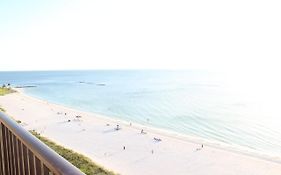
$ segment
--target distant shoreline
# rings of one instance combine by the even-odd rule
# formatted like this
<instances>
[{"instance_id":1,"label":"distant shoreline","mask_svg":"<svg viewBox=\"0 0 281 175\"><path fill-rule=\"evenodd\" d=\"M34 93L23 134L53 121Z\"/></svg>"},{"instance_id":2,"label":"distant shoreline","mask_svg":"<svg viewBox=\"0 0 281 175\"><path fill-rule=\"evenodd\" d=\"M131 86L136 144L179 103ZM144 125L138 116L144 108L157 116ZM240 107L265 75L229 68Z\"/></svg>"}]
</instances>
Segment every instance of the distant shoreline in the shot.
<instances>
[{"instance_id":1,"label":"distant shoreline","mask_svg":"<svg viewBox=\"0 0 281 175\"><path fill-rule=\"evenodd\" d=\"M33 88L38 86L32 85L25 85L23 86L16 86L15 89L19 89L28 88Z\"/></svg>"},{"instance_id":2,"label":"distant shoreline","mask_svg":"<svg viewBox=\"0 0 281 175\"><path fill-rule=\"evenodd\" d=\"M162 164L172 164L174 155L177 155L178 165L175 165L180 172L177 174L184 174L190 170L185 167L185 162L194 154L200 157L203 166L204 161L225 162L228 164L227 168L235 170L234 162L248 161L257 164L276 167L281 170L281 162L279 158L272 158L248 152L239 151L228 146L210 142L204 139L184 135L135 123L131 126L129 122L115 119L105 116L87 112L80 111L67 107L29 96L24 93L24 89L17 89L18 93L8 95L0 99L0 103L7 111L7 113L19 120L23 120L23 127L30 129L34 129L43 135L55 141L60 144L82 153L90 157L95 161L108 169L116 170L116 172L127 174L136 174L136 170L141 174L147 174L143 169L148 166L157 163L151 159L157 157ZM131 170L127 166L144 156L145 154L144 162L138 163L134 163L135 167ZM73 140L75 138L89 142L89 147ZM203 155L195 154L197 149L200 151L201 144L204 144ZM155 167L148 170L154 173L162 170ZM244 165L238 165L245 168L245 172L254 171L247 169L247 163ZM113 131L117 124L121 127L121 131ZM158 143L152 138L159 138L162 140ZM148 134L140 134L142 128ZM189 163L195 163L194 166L200 166L201 163L191 162ZM76 119L77 115L81 116L81 120ZM94 142L100 139L100 143ZM123 145L127 147L123 151ZM166 173L163 169L162 175ZM119 164L120 160L124 163ZM206 156L210 158L205 160ZM227 161L229 156L231 160ZM261 169L264 166L259 165ZM21 106L16 108L15 105ZM214 166L218 169L221 167Z\"/></svg>"}]
</instances>

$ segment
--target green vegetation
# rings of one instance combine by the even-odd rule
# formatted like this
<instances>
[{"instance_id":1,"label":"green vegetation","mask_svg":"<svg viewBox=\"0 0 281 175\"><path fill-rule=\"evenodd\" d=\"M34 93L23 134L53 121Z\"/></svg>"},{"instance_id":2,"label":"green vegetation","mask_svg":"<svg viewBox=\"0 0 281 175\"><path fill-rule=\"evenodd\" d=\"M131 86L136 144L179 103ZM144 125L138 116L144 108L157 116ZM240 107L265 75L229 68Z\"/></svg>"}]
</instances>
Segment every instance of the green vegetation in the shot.
<instances>
[{"instance_id":1,"label":"green vegetation","mask_svg":"<svg viewBox=\"0 0 281 175\"><path fill-rule=\"evenodd\" d=\"M0 110L1 112L5 112L5 109L1 107L0 106Z\"/></svg>"},{"instance_id":2,"label":"green vegetation","mask_svg":"<svg viewBox=\"0 0 281 175\"><path fill-rule=\"evenodd\" d=\"M33 130L34 131L29 131L40 140L51 148L71 163L78 168L83 172L88 175L114 175L114 173L106 170L101 167L97 165L88 158L84 156L69 149L67 149L55 143L40 135L40 134Z\"/></svg>"},{"instance_id":3,"label":"green vegetation","mask_svg":"<svg viewBox=\"0 0 281 175\"><path fill-rule=\"evenodd\" d=\"M0 96L1 96L11 93L16 92L14 90L9 87L7 87L3 85L4 86L0 87Z\"/></svg>"}]
</instances>

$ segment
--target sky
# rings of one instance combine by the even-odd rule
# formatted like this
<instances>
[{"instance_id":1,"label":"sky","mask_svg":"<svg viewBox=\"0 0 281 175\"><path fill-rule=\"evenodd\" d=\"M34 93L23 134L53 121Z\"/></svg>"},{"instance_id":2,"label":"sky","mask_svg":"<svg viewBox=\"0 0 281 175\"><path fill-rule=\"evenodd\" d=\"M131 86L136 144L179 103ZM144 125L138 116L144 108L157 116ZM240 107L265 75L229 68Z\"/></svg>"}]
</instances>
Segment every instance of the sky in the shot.
<instances>
[{"instance_id":1,"label":"sky","mask_svg":"<svg viewBox=\"0 0 281 175\"><path fill-rule=\"evenodd\" d=\"M46 1L28 0L0 0L0 71L17 70L57 70L80 69L196 69L219 70L233 70L237 72L266 72L281 73L279 69L281 56L281 2L277 0L237 0L233 1L221 0L143 0L139 1L133 0L50 0Z\"/></svg>"}]
</instances>

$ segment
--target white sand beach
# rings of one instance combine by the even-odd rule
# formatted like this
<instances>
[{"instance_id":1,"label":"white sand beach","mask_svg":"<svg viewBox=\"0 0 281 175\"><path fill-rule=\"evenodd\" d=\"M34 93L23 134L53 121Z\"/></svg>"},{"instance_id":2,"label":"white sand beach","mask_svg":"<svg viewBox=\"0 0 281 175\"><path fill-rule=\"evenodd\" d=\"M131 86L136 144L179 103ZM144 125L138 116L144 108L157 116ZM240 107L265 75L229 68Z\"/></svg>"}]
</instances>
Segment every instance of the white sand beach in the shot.
<instances>
[{"instance_id":1,"label":"white sand beach","mask_svg":"<svg viewBox=\"0 0 281 175\"><path fill-rule=\"evenodd\" d=\"M18 120L22 121L21 125L28 130L35 130L44 136L66 147L74 150L87 156L105 168L124 175L168 175L172 174L181 175L204 175L208 174L221 175L281 175L281 164L276 161L272 161L257 157L228 150L215 147L204 143L204 147L200 148L202 143L171 136L169 134L158 132L155 130L132 123L132 127L128 122L123 122L107 118L96 114L84 112L65 107L60 105L54 104L28 96L22 92L18 92L0 97L0 106L4 108L7 114ZM120 126L121 130L115 130L117 124ZM144 129L145 134L141 134L141 129ZM161 141L153 139L158 137Z\"/></svg>"}]
</instances>

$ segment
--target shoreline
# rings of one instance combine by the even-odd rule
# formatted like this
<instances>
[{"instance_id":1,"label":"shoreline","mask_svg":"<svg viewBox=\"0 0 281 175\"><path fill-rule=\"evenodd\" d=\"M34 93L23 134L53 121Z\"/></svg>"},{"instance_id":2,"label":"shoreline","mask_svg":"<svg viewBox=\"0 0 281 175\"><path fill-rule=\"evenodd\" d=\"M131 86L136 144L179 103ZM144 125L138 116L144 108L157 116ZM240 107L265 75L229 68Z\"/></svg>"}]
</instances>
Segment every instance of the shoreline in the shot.
<instances>
[{"instance_id":1,"label":"shoreline","mask_svg":"<svg viewBox=\"0 0 281 175\"><path fill-rule=\"evenodd\" d=\"M67 110L71 110L82 113L85 113L89 115L93 115L95 117L100 119L101 120L113 122L117 124L122 124L138 130L146 129L146 132L154 133L157 134L177 139L198 144L202 144L219 149L224 149L222 150L230 151L236 153L254 157L274 162L279 163L281 164L281 157L276 157L272 155L268 154L265 154L259 151L255 151L239 145L235 144L232 145L227 143L222 142L208 139L197 136L193 136L186 134L180 133L166 129L160 128L150 125L151 126L133 122L128 121L124 120L115 118L117 117L112 117L105 115L87 111L80 110L73 107L71 107L61 104L53 102L50 102L41 98L37 97L35 97L24 92L24 89L20 89L16 88L13 90L15 90L28 98L30 98L34 100L37 100L43 103L48 103L61 107L65 108ZM132 125L130 126L130 122Z\"/></svg>"},{"instance_id":2,"label":"shoreline","mask_svg":"<svg viewBox=\"0 0 281 175\"><path fill-rule=\"evenodd\" d=\"M226 156L219 153L227 154L235 157L237 156L241 158L250 160L255 159L256 163L266 161L265 164L276 164L278 170L281 170L280 158L276 158L254 154L255 153L246 152L235 150L229 145L220 143L214 143L202 138L178 134L178 133L135 123L130 124L128 121L110 118L110 117L89 112L81 111L58 104L51 103L47 101L25 94L24 91L17 89L18 93L10 94L5 97L4 101L10 101L10 105L4 105L0 98L0 104L6 109L7 107L7 113L17 119L21 119L26 124L25 128L35 128L35 130L43 132L41 134L62 145L68 147L89 157L95 161L98 164L106 168L122 174L135 174L136 170L141 171L140 174L146 173L140 168L144 168L142 164L137 162L138 166L129 171L125 170L128 168L118 168L119 164L112 160L113 162L108 162L107 149L102 150L102 148L98 147L99 153L89 153L91 151L76 143L63 138L64 134L61 133L60 136L56 136L56 132L64 132L66 128L70 133L64 133L67 137L71 138L72 134L80 136L77 132L77 128L82 134L80 125L84 125L85 132L90 135L94 135L94 138L100 140L104 143L111 143L102 137L108 137L111 141L113 138L113 145L121 141L130 149L131 145L140 149L130 152L130 156L135 156L136 153L140 158L142 153L150 156L146 158L148 162L145 167L155 163L151 160L151 153L155 158L156 156L164 162L174 163L166 158L176 158L173 156L181 154L181 151L175 148L179 147L183 149L182 152L186 152L188 154L193 154L203 143L205 148L197 152L206 152L207 149L210 149L221 157ZM28 104L36 105L41 107L40 113L46 111L51 117L49 118L45 116L50 125L49 127L46 123L40 123L36 117L36 111L29 111L25 113L25 110L19 109L13 111L13 103L17 101L20 105L24 106L21 101L27 102L24 108L28 108ZM19 117L19 113L23 113L24 115L33 114L33 120ZM192 159L189 155L180 156L180 163L186 162L186 160ZM119 124L123 128L119 131L111 131L113 126ZM70 112L72 118L71 122L61 123L65 121L64 117L68 116ZM179 174L187 174L186 168L177 167L179 168ZM127 155L117 155L117 160L128 159ZM75 117L72 117L78 114L82 116L82 121L74 121ZM163 140L159 143L153 143L153 137L160 138ZM112 148L107 145L103 145L110 148L113 158L117 148ZM157 155L158 151L165 155L166 151L168 156L161 159L161 155ZM67 115L58 114L59 110L67 111ZM144 129L147 134L143 135L140 134L141 129ZM198 158L202 159L207 155L213 155L210 151L204 156ZM125 136L130 136L133 141L129 142ZM122 166L128 166L133 162L128 160L129 164L122 164ZM110 136L104 132L108 130L109 127L110 129L108 133L113 134ZM232 162L229 162L230 169L233 168ZM162 167L151 169L159 171ZM97 132L95 134L87 130L93 130ZM69 123L74 128L65 126ZM147 174L155 174L155 171L153 171ZM96 128L91 124L96 123ZM215 161L211 157L209 161ZM177 166L184 166L182 163ZM108 122L111 126L106 126ZM124 135L120 136L123 131ZM118 147L122 147L121 143ZM152 146L152 154L150 151ZM104 152L104 156L100 154ZM139 139L134 138L139 136ZM143 141L148 143L144 144ZM82 138L87 136L81 136ZM121 154L123 153L121 148ZM165 149L159 148L164 147ZM50 130L55 129L55 131ZM248 172L249 170L244 171Z\"/></svg>"}]
</instances>

